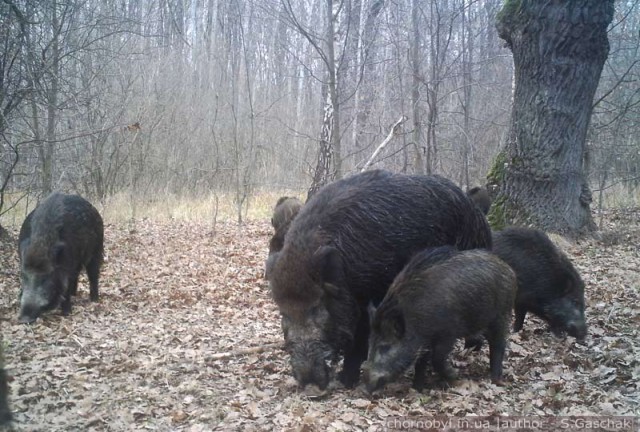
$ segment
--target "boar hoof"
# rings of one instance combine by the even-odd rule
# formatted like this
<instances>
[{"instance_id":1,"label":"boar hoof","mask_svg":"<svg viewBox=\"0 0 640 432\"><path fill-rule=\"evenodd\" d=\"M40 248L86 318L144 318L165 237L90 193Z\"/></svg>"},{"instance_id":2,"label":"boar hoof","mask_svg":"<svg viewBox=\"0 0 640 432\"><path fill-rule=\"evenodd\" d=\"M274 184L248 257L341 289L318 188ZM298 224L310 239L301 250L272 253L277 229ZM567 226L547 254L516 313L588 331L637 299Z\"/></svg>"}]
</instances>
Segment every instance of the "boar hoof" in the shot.
<instances>
[{"instance_id":1,"label":"boar hoof","mask_svg":"<svg viewBox=\"0 0 640 432\"><path fill-rule=\"evenodd\" d=\"M61 310L61 312L63 316L67 316L70 315L71 311L71 306L70 301L65 300L62 305Z\"/></svg>"},{"instance_id":2,"label":"boar hoof","mask_svg":"<svg viewBox=\"0 0 640 432\"><path fill-rule=\"evenodd\" d=\"M457 379L450 379L442 377L437 381L437 386L442 390L447 390L447 389L455 387L457 384Z\"/></svg>"},{"instance_id":3,"label":"boar hoof","mask_svg":"<svg viewBox=\"0 0 640 432\"><path fill-rule=\"evenodd\" d=\"M492 380L491 380L494 385L499 386L501 387L506 385L506 383L503 377L498 377L500 378L492 378Z\"/></svg>"},{"instance_id":4,"label":"boar hoof","mask_svg":"<svg viewBox=\"0 0 640 432\"><path fill-rule=\"evenodd\" d=\"M318 386L311 384L305 387L303 391L304 395L311 399L319 399L328 394L327 390L321 390Z\"/></svg>"},{"instance_id":5,"label":"boar hoof","mask_svg":"<svg viewBox=\"0 0 640 432\"><path fill-rule=\"evenodd\" d=\"M37 318L25 315L20 315L18 319L18 322L24 324L30 324L35 322Z\"/></svg>"}]
</instances>

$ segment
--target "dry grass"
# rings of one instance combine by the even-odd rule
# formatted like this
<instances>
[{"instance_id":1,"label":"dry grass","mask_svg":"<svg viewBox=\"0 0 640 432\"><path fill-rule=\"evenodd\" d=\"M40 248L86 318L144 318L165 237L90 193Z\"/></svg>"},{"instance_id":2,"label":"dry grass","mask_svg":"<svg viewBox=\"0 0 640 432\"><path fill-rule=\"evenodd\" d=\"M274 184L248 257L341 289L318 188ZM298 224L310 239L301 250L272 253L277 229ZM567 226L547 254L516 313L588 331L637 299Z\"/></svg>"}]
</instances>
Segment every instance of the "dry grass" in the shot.
<instances>
[{"instance_id":1,"label":"dry grass","mask_svg":"<svg viewBox=\"0 0 640 432\"><path fill-rule=\"evenodd\" d=\"M238 220L238 212L234 194L230 192L212 192L207 194L184 196L167 193L144 197L133 197L127 192L121 192L110 197L101 202L91 201L101 213L106 223L121 223L133 220L144 219L159 222L175 220L206 223L225 222L233 222ZM276 201L281 196L295 196L305 201L306 190L290 190L268 191L256 192L244 205L242 211L242 221L255 221L269 219ZM640 189L631 189L619 184L607 189L603 196L603 209L640 208ZM15 207L0 217L0 224L7 227L19 228L26 215L36 205L36 199L20 199ZM596 223L600 220L598 208L598 192L593 192L594 201L591 206ZM10 207L20 194L9 194L5 197L6 203L5 207Z\"/></svg>"},{"instance_id":2,"label":"dry grass","mask_svg":"<svg viewBox=\"0 0 640 432\"><path fill-rule=\"evenodd\" d=\"M158 195L151 198L134 198L128 193L120 193L106 199L102 202L92 202L102 215L106 223L117 224L133 220L145 219L158 222L169 221L187 221L204 223L227 222L233 222L238 220L238 211L234 195L230 193L213 193L202 196L182 196L174 194L168 194ZM304 198L304 191L262 191L249 198L248 205L245 203L242 210L242 219L248 221L267 220L271 217L274 206L278 198L285 195ZM26 215L36 204L36 200L21 200L16 207L0 217L0 224L7 227L18 228ZM9 196L9 204L12 196Z\"/></svg>"},{"instance_id":3,"label":"dry grass","mask_svg":"<svg viewBox=\"0 0 640 432\"><path fill-rule=\"evenodd\" d=\"M605 190L603 196L603 208L635 208L640 207L640 188L628 188L621 184L617 184ZM593 190L593 202L591 207L594 211L598 209L599 192Z\"/></svg>"}]
</instances>

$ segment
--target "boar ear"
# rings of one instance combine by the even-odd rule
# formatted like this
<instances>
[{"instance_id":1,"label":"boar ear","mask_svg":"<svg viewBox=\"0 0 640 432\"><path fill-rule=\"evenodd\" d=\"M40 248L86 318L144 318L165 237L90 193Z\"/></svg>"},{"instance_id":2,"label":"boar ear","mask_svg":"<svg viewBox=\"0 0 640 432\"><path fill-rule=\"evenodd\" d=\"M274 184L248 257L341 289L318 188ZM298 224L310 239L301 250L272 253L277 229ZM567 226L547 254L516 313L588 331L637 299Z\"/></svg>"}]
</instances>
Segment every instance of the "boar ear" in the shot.
<instances>
[{"instance_id":1,"label":"boar ear","mask_svg":"<svg viewBox=\"0 0 640 432\"><path fill-rule=\"evenodd\" d=\"M321 246L315 253L312 259L313 261L314 275L317 276L319 282L336 286L340 286L343 279L343 266L342 259L338 250L330 246Z\"/></svg>"},{"instance_id":2,"label":"boar ear","mask_svg":"<svg viewBox=\"0 0 640 432\"><path fill-rule=\"evenodd\" d=\"M62 242L57 242L53 247L53 260L56 265L59 265L63 263L66 245Z\"/></svg>"}]
</instances>

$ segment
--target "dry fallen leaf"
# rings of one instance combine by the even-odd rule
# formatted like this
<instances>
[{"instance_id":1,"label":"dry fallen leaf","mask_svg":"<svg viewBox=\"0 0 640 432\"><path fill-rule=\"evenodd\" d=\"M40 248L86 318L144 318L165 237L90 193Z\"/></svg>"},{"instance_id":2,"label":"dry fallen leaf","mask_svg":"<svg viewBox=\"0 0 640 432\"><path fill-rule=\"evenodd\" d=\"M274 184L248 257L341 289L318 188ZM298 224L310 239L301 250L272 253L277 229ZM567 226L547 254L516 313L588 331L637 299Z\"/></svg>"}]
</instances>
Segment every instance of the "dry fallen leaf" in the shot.
<instances>
[{"instance_id":1,"label":"dry fallen leaf","mask_svg":"<svg viewBox=\"0 0 640 432\"><path fill-rule=\"evenodd\" d=\"M188 415L183 411L181 410L177 410L179 411L176 411L171 414L171 418L174 423L180 423L187 419Z\"/></svg>"},{"instance_id":2,"label":"dry fallen leaf","mask_svg":"<svg viewBox=\"0 0 640 432\"><path fill-rule=\"evenodd\" d=\"M636 415L640 388L640 340L637 329L640 322L640 295L638 288L640 221L637 213L616 213L627 231L619 243L607 245L591 239L566 247L585 281L589 335L584 345L554 337L542 321L528 314L522 332L510 335L511 342L504 364L506 385L498 388L490 383L488 348L462 356L462 341L455 348L451 358L461 377L455 387L441 390L432 371L427 372L428 385L421 394L411 389L410 373L373 396L338 386L320 400L311 399L299 392L291 373L287 354L280 348L282 337L279 315L262 275L271 229L268 220L243 225L219 223L213 236L210 225L175 221L160 223L146 220L120 226L106 226L107 261L102 270L99 303L89 302L86 278L82 277L71 317L61 317L58 311L51 312L30 327L16 323L19 282L16 246L0 242L0 316L7 371L12 379L10 401L17 423L25 430L181 430L199 432L215 430L285 430L307 432L330 430L380 430L386 419L403 416L526 414L531 415Z\"/></svg>"}]
</instances>

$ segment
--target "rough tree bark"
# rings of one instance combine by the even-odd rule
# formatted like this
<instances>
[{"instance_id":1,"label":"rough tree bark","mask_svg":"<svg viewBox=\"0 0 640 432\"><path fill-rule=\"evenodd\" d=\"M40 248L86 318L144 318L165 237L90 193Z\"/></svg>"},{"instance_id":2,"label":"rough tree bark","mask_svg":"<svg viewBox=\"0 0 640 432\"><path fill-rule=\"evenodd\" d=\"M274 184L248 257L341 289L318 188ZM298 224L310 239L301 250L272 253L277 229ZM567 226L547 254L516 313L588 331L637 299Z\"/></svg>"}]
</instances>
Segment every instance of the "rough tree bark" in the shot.
<instances>
[{"instance_id":1,"label":"rough tree bark","mask_svg":"<svg viewBox=\"0 0 640 432\"><path fill-rule=\"evenodd\" d=\"M489 217L494 228L509 224L534 225L546 230L577 235L595 228L590 211L591 193L584 174L583 163L586 135L592 111L593 99L604 63L608 55L607 27L613 18L614 0L507 0L497 18L497 27L499 35L513 52L515 71L515 86L510 128L504 150L498 155L488 176L489 187L495 199Z\"/></svg>"},{"instance_id":2,"label":"rough tree bark","mask_svg":"<svg viewBox=\"0 0 640 432\"><path fill-rule=\"evenodd\" d=\"M0 226L0 242L9 242L11 238L10 235L6 229L1 225Z\"/></svg>"}]
</instances>

